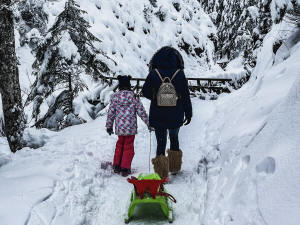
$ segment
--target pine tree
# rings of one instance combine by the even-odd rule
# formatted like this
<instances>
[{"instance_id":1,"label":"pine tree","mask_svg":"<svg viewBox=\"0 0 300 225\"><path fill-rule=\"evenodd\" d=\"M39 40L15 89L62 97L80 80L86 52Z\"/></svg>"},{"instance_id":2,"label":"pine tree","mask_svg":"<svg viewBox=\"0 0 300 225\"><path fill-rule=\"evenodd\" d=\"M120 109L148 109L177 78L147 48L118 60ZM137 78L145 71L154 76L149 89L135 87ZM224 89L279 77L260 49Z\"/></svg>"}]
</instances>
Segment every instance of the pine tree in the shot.
<instances>
[{"instance_id":1,"label":"pine tree","mask_svg":"<svg viewBox=\"0 0 300 225\"><path fill-rule=\"evenodd\" d=\"M57 20L49 32L44 43L37 49L36 60L33 65L34 71L37 78L33 85L31 93L28 98L27 103L34 102L33 116L40 127L47 127L55 129L64 128L55 124L53 128L48 122L50 117L53 117L57 110L52 107L63 107L63 109L58 109L64 112L64 117L69 114L73 114L73 98L80 92L87 88L86 84L82 81L81 77L85 73L90 75L96 80L102 77L103 73L108 74L111 72L107 64L114 65L116 64L101 51L95 47L95 43L102 42L87 30L90 26L82 16L86 12L80 9L74 0L68 0L62 13L58 16ZM62 102L62 96L68 99L63 101L69 104L53 104L44 118L39 118L41 104L51 95L59 90L63 90L57 98ZM60 120L60 123L66 123ZM67 95L65 91L69 93Z\"/></svg>"},{"instance_id":2,"label":"pine tree","mask_svg":"<svg viewBox=\"0 0 300 225\"><path fill-rule=\"evenodd\" d=\"M14 25L13 18L13 13L10 7L11 1L9 0L0 0L0 60L0 90L2 98L3 111L5 124L5 129L4 129L11 151L14 152L22 148L23 143L22 139L23 133L25 126L25 121L23 111L21 93L17 63L15 49Z\"/></svg>"}]
</instances>

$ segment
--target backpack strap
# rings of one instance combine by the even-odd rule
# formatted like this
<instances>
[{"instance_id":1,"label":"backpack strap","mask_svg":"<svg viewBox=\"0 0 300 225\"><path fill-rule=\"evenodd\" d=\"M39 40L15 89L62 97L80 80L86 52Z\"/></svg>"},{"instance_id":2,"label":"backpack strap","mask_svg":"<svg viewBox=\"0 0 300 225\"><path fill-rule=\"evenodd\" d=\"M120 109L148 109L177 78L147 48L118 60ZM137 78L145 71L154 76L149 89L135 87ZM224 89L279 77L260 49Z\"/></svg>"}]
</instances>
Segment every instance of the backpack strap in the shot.
<instances>
[{"instance_id":1,"label":"backpack strap","mask_svg":"<svg viewBox=\"0 0 300 225\"><path fill-rule=\"evenodd\" d=\"M179 68L173 75L171 79L171 82L173 80L180 70Z\"/></svg>"},{"instance_id":2,"label":"backpack strap","mask_svg":"<svg viewBox=\"0 0 300 225\"><path fill-rule=\"evenodd\" d=\"M161 75L159 71L156 69L155 70L162 82L164 82L164 80Z\"/></svg>"},{"instance_id":3,"label":"backpack strap","mask_svg":"<svg viewBox=\"0 0 300 225\"><path fill-rule=\"evenodd\" d=\"M181 69L176 70L176 71L171 78L171 79L168 77L162 78L161 74L160 73L156 68L155 70L163 83L167 78L171 84L172 79L173 80L180 70Z\"/></svg>"}]
</instances>

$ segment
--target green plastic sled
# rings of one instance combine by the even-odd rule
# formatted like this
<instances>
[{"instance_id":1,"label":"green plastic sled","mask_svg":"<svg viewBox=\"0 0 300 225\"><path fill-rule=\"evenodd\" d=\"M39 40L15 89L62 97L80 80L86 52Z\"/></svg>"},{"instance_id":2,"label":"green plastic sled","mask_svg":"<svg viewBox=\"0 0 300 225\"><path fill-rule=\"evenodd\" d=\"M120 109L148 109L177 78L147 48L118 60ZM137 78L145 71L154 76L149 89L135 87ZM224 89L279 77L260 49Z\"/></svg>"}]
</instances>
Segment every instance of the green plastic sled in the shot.
<instances>
[{"instance_id":1,"label":"green plastic sled","mask_svg":"<svg viewBox=\"0 0 300 225\"><path fill-rule=\"evenodd\" d=\"M157 173L152 173L154 174L149 174L145 175L141 174L137 178L133 177L127 179L130 184L131 182L134 186L130 199L128 208L128 212L125 216L125 223L129 223L133 215L134 210L137 204L145 204L152 203L159 204L163 213L168 219L171 224L173 221L173 212L172 201L176 202L175 198L171 195L167 193L163 185L167 180L167 178L161 179Z\"/></svg>"}]
</instances>

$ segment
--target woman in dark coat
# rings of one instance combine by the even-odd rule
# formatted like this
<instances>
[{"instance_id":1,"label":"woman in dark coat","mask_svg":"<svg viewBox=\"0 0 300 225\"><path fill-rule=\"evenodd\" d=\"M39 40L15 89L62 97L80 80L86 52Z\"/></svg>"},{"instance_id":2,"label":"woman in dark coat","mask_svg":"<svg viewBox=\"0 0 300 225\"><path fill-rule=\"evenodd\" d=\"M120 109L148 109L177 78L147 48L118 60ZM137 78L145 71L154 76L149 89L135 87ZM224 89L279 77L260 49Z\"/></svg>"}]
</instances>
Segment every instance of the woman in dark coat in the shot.
<instances>
[{"instance_id":1,"label":"woman in dark coat","mask_svg":"<svg viewBox=\"0 0 300 225\"><path fill-rule=\"evenodd\" d=\"M149 119L150 127L154 127L157 141L157 147L156 158L152 159L152 163L154 164L154 170L162 177L167 177L169 171L174 174L180 171L182 162L182 152L179 147L178 135L180 127L184 124L185 125L190 123L192 116L192 108L187 80L184 73L184 63L182 57L178 51L172 47L166 46L157 51L152 58L150 62L149 69L150 71L147 77L142 90L143 96L151 100ZM179 71L172 80L172 83L176 90L177 97L178 97L176 106L172 106L168 107L164 106L158 106L157 101L157 93L162 82L156 70L156 68L163 78L167 77L171 78L179 68ZM168 151L168 157L165 156L165 152L167 140L167 131L169 131L170 143L170 148Z\"/></svg>"}]
</instances>

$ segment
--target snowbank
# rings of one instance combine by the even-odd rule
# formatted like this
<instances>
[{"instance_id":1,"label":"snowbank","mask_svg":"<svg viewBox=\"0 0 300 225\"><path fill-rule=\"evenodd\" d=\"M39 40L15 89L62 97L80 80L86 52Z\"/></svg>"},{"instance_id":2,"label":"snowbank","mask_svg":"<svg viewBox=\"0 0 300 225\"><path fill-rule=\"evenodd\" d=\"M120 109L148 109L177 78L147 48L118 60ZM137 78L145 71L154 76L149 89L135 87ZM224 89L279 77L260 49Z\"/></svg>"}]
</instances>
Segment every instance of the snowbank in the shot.
<instances>
[{"instance_id":1,"label":"snowbank","mask_svg":"<svg viewBox=\"0 0 300 225\"><path fill-rule=\"evenodd\" d=\"M206 142L219 157L213 164L208 181L208 206L204 215L204 224L267 224L278 225L282 224L291 225L297 224L299 220L300 202L300 178L299 167L300 154L299 150L300 140L300 122L299 118L300 106L300 66L299 62L300 56L300 42L294 44L289 50L289 56L274 64L275 57L272 51L272 45L275 41L279 26L274 26L273 30L266 36L263 47L260 53L258 63L251 80L244 87L228 96L220 97L216 104L217 111L212 120L208 122L207 138Z\"/></svg>"},{"instance_id":2,"label":"snowbank","mask_svg":"<svg viewBox=\"0 0 300 225\"><path fill-rule=\"evenodd\" d=\"M236 68L221 72L209 73L204 73L202 76L200 73L200 77L211 78L231 79L234 81L236 81L240 80L245 77L248 76L247 71L246 71L241 67L237 68Z\"/></svg>"}]
</instances>

